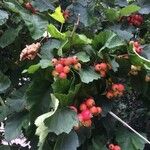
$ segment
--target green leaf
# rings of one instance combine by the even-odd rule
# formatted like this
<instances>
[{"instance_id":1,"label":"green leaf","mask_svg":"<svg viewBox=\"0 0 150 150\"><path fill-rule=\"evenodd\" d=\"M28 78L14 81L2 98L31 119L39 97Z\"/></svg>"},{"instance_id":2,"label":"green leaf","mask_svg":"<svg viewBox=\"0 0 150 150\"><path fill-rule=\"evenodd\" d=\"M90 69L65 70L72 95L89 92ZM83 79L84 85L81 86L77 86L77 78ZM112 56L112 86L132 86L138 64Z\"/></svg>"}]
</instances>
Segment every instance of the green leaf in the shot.
<instances>
[{"instance_id":1,"label":"green leaf","mask_svg":"<svg viewBox=\"0 0 150 150\"><path fill-rule=\"evenodd\" d=\"M99 50L99 53L106 48L111 49L111 51L113 51L118 48L118 47L123 45L125 44L124 40L118 37L117 34L114 33L114 32L107 30L108 31L101 32L97 35L95 37L93 41L93 47L98 50Z\"/></svg>"},{"instance_id":2,"label":"green leaf","mask_svg":"<svg viewBox=\"0 0 150 150\"><path fill-rule=\"evenodd\" d=\"M75 131L72 130L69 134L63 134L59 136L54 147L55 150L76 150L79 145L78 137Z\"/></svg>"},{"instance_id":3,"label":"green leaf","mask_svg":"<svg viewBox=\"0 0 150 150\"><path fill-rule=\"evenodd\" d=\"M10 87L11 83L10 79L1 72L0 73L0 93L5 93L6 90Z\"/></svg>"},{"instance_id":4,"label":"green leaf","mask_svg":"<svg viewBox=\"0 0 150 150\"><path fill-rule=\"evenodd\" d=\"M89 67L86 69L81 69L81 71L79 73L81 80L83 83L87 83L87 84L95 80L97 80L101 78L100 75L101 74L96 73L94 70Z\"/></svg>"},{"instance_id":5,"label":"green leaf","mask_svg":"<svg viewBox=\"0 0 150 150\"><path fill-rule=\"evenodd\" d=\"M89 62L90 60L90 56L85 52L80 52L76 54L76 55L80 61L85 62Z\"/></svg>"},{"instance_id":6,"label":"green leaf","mask_svg":"<svg viewBox=\"0 0 150 150\"><path fill-rule=\"evenodd\" d=\"M24 70L24 72L23 73L29 72L27 73L32 74L36 72L40 67L40 65L38 64L34 64L36 65L31 65L28 69Z\"/></svg>"},{"instance_id":7,"label":"green leaf","mask_svg":"<svg viewBox=\"0 0 150 150\"><path fill-rule=\"evenodd\" d=\"M20 26L18 28L14 29L15 28L10 28L4 32L4 33L0 38L0 47L3 48L13 43L18 35L19 31L23 28Z\"/></svg>"},{"instance_id":8,"label":"green leaf","mask_svg":"<svg viewBox=\"0 0 150 150\"><path fill-rule=\"evenodd\" d=\"M107 145L107 137L106 137L103 135L95 135L92 139L92 144L93 145L89 146L88 150L107 150L106 143Z\"/></svg>"},{"instance_id":9,"label":"green leaf","mask_svg":"<svg viewBox=\"0 0 150 150\"><path fill-rule=\"evenodd\" d=\"M75 112L68 108L64 108L66 109L60 109L55 112L55 114L48 118L44 121L45 125L48 127L48 131L50 132L54 132L57 136L58 135L62 133L66 133L69 134L73 127L78 125L78 120L76 112Z\"/></svg>"},{"instance_id":10,"label":"green leaf","mask_svg":"<svg viewBox=\"0 0 150 150\"><path fill-rule=\"evenodd\" d=\"M129 148L127 149L134 150L143 150L145 145L145 141L136 135L135 133L131 132L124 128L125 129L119 129L117 132L116 139L119 144L120 145L122 150L126 150L127 146Z\"/></svg>"},{"instance_id":11,"label":"green leaf","mask_svg":"<svg viewBox=\"0 0 150 150\"><path fill-rule=\"evenodd\" d=\"M11 150L9 146L5 145L1 145L0 148L0 150Z\"/></svg>"},{"instance_id":12,"label":"green leaf","mask_svg":"<svg viewBox=\"0 0 150 150\"><path fill-rule=\"evenodd\" d=\"M47 68L53 65L51 63L49 60L45 59L41 59L39 63L40 67L43 69Z\"/></svg>"},{"instance_id":13,"label":"green leaf","mask_svg":"<svg viewBox=\"0 0 150 150\"><path fill-rule=\"evenodd\" d=\"M53 115L56 111L58 107L59 103L58 99L52 94L51 93L51 98L52 102L51 106L53 109L53 110L40 116L35 120L35 124L37 127L36 131L36 135L40 136L39 137L39 144L38 142L39 149L37 150L42 150L44 142L49 132L47 127L45 126L44 121L45 119Z\"/></svg>"},{"instance_id":14,"label":"green leaf","mask_svg":"<svg viewBox=\"0 0 150 150\"><path fill-rule=\"evenodd\" d=\"M28 28L30 32L31 37L35 40L36 40L42 37L47 28L48 23L49 22L38 15L32 15L27 13L21 12L20 13L20 14L25 23Z\"/></svg>"},{"instance_id":15,"label":"green leaf","mask_svg":"<svg viewBox=\"0 0 150 150\"><path fill-rule=\"evenodd\" d=\"M27 113L20 113L16 114L12 116L6 120L5 131L5 139L10 142L10 141L19 137L22 133L22 127L24 127L24 125L28 122L28 118Z\"/></svg>"},{"instance_id":16,"label":"green leaf","mask_svg":"<svg viewBox=\"0 0 150 150\"><path fill-rule=\"evenodd\" d=\"M140 10L140 7L136 5L129 5L125 7L120 10L120 17L125 16L127 16L131 14Z\"/></svg>"},{"instance_id":17,"label":"green leaf","mask_svg":"<svg viewBox=\"0 0 150 150\"><path fill-rule=\"evenodd\" d=\"M116 20L118 20L119 16L119 11L115 10L117 9L110 8L108 9L106 9L105 14L108 20L112 22Z\"/></svg>"},{"instance_id":18,"label":"green leaf","mask_svg":"<svg viewBox=\"0 0 150 150\"><path fill-rule=\"evenodd\" d=\"M48 27L48 29L47 29L50 34L53 38L64 40L66 39L66 35L63 33L59 32L57 28L52 24L49 24Z\"/></svg>"},{"instance_id":19,"label":"green leaf","mask_svg":"<svg viewBox=\"0 0 150 150\"><path fill-rule=\"evenodd\" d=\"M24 110L26 106L26 90L27 86L22 86L20 89L14 90L11 94L6 100L6 107L7 105L10 110L11 108L11 111L15 112L19 112Z\"/></svg>"},{"instance_id":20,"label":"green leaf","mask_svg":"<svg viewBox=\"0 0 150 150\"><path fill-rule=\"evenodd\" d=\"M50 0L36 0L32 2L34 9L35 7L38 11L42 12L50 10L54 11L55 9L55 7L51 4Z\"/></svg>"},{"instance_id":21,"label":"green leaf","mask_svg":"<svg viewBox=\"0 0 150 150\"><path fill-rule=\"evenodd\" d=\"M53 50L55 49L59 49L59 48L61 44L61 42L60 41L55 39L50 39L52 40L49 40L45 43L44 44L41 48L41 52L40 53L43 59L48 59L49 61L54 57L53 54Z\"/></svg>"},{"instance_id":22,"label":"green leaf","mask_svg":"<svg viewBox=\"0 0 150 150\"><path fill-rule=\"evenodd\" d=\"M0 10L0 25L2 25L7 21L8 17L9 17L7 12L3 10Z\"/></svg>"},{"instance_id":23,"label":"green leaf","mask_svg":"<svg viewBox=\"0 0 150 150\"><path fill-rule=\"evenodd\" d=\"M76 95L80 88L80 84L74 85L74 81L72 81L65 79L66 80L62 79L57 79L52 85L53 90L54 94L58 99L60 103L60 106L67 106L71 104L75 95Z\"/></svg>"},{"instance_id":24,"label":"green leaf","mask_svg":"<svg viewBox=\"0 0 150 150\"><path fill-rule=\"evenodd\" d=\"M61 12L61 7L60 6L56 8L54 13L53 14L49 14L52 18L63 24L64 22L65 24L65 19L64 19L62 11Z\"/></svg>"}]
</instances>

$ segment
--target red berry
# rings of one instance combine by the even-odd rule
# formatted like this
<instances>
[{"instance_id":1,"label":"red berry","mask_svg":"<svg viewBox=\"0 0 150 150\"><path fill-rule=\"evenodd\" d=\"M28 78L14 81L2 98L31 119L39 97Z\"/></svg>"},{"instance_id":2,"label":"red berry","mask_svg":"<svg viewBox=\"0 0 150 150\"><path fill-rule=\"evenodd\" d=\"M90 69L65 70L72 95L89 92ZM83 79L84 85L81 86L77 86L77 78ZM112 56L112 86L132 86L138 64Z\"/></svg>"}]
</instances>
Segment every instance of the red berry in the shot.
<instances>
[{"instance_id":1,"label":"red berry","mask_svg":"<svg viewBox=\"0 0 150 150\"><path fill-rule=\"evenodd\" d=\"M25 8L29 10L33 9L32 8L32 4L29 2L28 1L25 5Z\"/></svg>"},{"instance_id":2,"label":"red berry","mask_svg":"<svg viewBox=\"0 0 150 150\"><path fill-rule=\"evenodd\" d=\"M96 64L95 66L95 70L98 71L100 71L100 64Z\"/></svg>"},{"instance_id":3,"label":"red berry","mask_svg":"<svg viewBox=\"0 0 150 150\"><path fill-rule=\"evenodd\" d=\"M92 116L90 111L89 110L85 110L81 112L81 114L83 118L84 121L89 120Z\"/></svg>"},{"instance_id":4,"label":"red berry","mask_svg":"<svg viewBox=\"0 0 150 150\"><path fill-rule=\"evenodd\" d=\"M55 66L55 70L59 73L62 73L63 72L63 68L64 68L62 64L58 64Z\"/></svg>"},{"instance_id":5,"label":"red berry","mask_svg":"<svg viewBox=\"0 0 150 150\"><path fill-rule=\"evenodd\" d=\"M77 108L74 106L70 106L68 107L77 113Z\"/></svg>"},{"instance_id":6,"label":"red berry","mask_svg":"<svg viewBox=\"0 0 150 150\"><path fill-rule=\"evenodd\" d=\"M66 79L67 78L67 74L63 72L62 71L59 75L60 78L62 79Z\"/></svg>"},{"instance_id":7,"label":"red berry","mask_svg":"<svg viewBox=\"0 0 150 150\"><path fill-rule=\"evenodd\" d=\"M65 62L66 58L60 58L59 62L61 65L65 65Z\"/></svg>"},{"instance_id":8,"label":"red berry","mask_svg":"<svg viewBox=\"0 0 150 150\"><path fill-rule=\"evenodd\" d=\"M82 64L78 63L74 65L74 69L76 70L80 70L81 69L81 65Z\"/></svg>"},{"instance_id":9,"label":"red berry","mask_svg":"<svg viewBox=\"0 0 150 150\"><path fill-rule=\"evenodd\" d=\"M68 66L72 64L72 59L73 58L69 57L65 59L64 63L67 67Z\"/></svg>"},{"instance_id":10,"label":"red berry","mask_svg":"<svg viewBox=\"0 0 150 150\"><path fill-rule=\"evenodd\" d=\"M97 107L97 111L99 115L102 111L102 108L101 107Z\"/></svg>"},{"instance_id":11,"label":"red berry","mask_svg":"<svg viewBox=\"0 0 150 150\"><path fill-rule=\"evenodd\" d=\"M95 105L95 102L93 98L90 98L86 100L85 104L86 104L88 108L90 108Z\"/></svg>"},{"instance_id":12,"label":"red berry","mask_svg":"<svg viewBox=\"0 0 150 150\"><path fill-rule=\"evenodd\" d=\"M116 145L116 147L115 145L113 150L121 150L120 146Z\"/></svg>"},{"instance_id":13,"label":"red berry","mask_svg":"<svg viewBox=\"0 0 150 150\"><path fill-rule=\"evenodd\" d=\"M107 69L107 64L105 63L101 63L100 66L100 70L102 70L106 71Z\"/></svg>"},{"instance_id":14,"label":"red berry","mask_svg":"<svg viewBox=\"0 0 150 150\"><path fill-rule=\"evenodd\" d=\"M138 48L140 46L138 42L134 42L133 46L134 44L134 47Z\"/></svg>"},{"instance_id":15,"label":"red berry","mask_svg":"<svg viewBox=\"0 0 150 150\"><path fill-rule=\"evenodd\" d=\"M82 103L80 106L79 110L80 108L80 112L81 111L87 110L87 108L86 104Z\"/></svg>"},{"instance_id":16,"label":"red berry","mask_svg":"<svg viewBox=\"0 0 150 150\"><path fill-rule=\"evenodd\" d=\"M123 92L125 89L124 85L120 84L118 84L118 91Z\"/></svg>"},{"instance_id":17,"label":"red berry","mask_svg":"<svg viewBox=\"0 0 150 150\"><path fill-rule=\"evenodd\" d=\"M70 67L68 66L66 66L63 68L63 72L66 73L66 74L70 72Z\"/></svg>"},{"instance_id":18,"label":"red berry","mask_svg":"<svg viewBox=\"0 0 150 150\"><path fill-rule=\"evenodd\" d=\"M106 95L107 98L110 99L114 97L114 95L112 91L108 91Z\"/></svg>"},{"instance_id":19,"label":"red berry","mask_svg":"<svg viewBox=\"0 0 150 150\"><path fill-rule=\"evenodd\" d=\"M97 115L98 114L98 110L97 107L94 106L90 108L90 112L94 115Z\"/></svg>"},{"instance_id":20,"label":"red berry","mask_svg":"<svg viewBox=\"0 0 150 150\"><path fill-rule=\"evenodd\" d=\"M106 77L106 71L101 70L100 73L101 77L104 77L102 78Z\"/></svg>"},{"instance_id":21,"label":"red berry","mask_svg":"<svg viewBox=\"0 0 150 150\"><path fill-rule=\"evenodd\" d=\"M91 119L87 120L81 123L86 127L91 127L92 123Z\"/></svg>"},{"instance_id":22,"label":"red berry","mask_svg":"<svg viewBox=\"0 0 150 150\"><path fill-rule=\"evenodd\" d=\"M112 90L115 91L119 90L118 89L118 84L113 84L112 86Z\"/></svg>"},{"instance_id":23,"label":"red berry","mask_svg":"<svg viewBox=\"0 0 150 150\"><path fill-rule=\"evenodd\" d=\"M115 148L114 144L109 144L108 148L110 149L108 150L114 150L114 146Z\"/></svg>"}]
</instances>

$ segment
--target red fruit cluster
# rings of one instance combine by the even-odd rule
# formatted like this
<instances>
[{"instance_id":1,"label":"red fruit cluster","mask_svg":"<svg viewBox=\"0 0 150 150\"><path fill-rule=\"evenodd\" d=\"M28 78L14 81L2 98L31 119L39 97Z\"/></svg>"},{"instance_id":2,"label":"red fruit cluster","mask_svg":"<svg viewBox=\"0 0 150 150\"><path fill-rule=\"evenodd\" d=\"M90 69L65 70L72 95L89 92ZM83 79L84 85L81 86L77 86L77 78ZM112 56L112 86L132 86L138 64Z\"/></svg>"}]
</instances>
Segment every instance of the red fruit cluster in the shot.
<instances>
[{"instance_id":1,"label":"red fruit cluster","mask_svg":"<svg viewBox=\"0 0 150 150\"><path fill-rule=\"evenodd\" d=\"M136 52L140 54L141 53L143 49L138 41L130 41L130 44L133 44L133 48L134 48Z\"/></svg>"},{"instance_id":2,"label":"red fruit cluster","mask_svg":"<svg viewBox=\"0 0 150 150\"><path fill-rule=\"evenodd\" d=\"M52 63L55 68L52 73L53 76L56 77L58 76L63 79L66 79L68 74L69 74L71 67L73 66L74 69L79 70L81 69L81 64L79 62L77 57L75 56L71 57L57 59L55 58L52 59Z\"/></svg>"},{"instance_id":3,"label":"red fruit cluster","mask_svg":"<svg viewBox=\"0 0 150 150\"><path fill-rule=\"evenodd\" d=\"M109 144L108 148L110 149L108 150L121 150L120 146L119 145Z\"/></svg>"},{"instance_id":4,"label":"red fruit cluster","mask_svg":"<svg viewBox=\"0 0 150 150\"><path fill-rule=\"evenodd\" d=\"M114 84L110 87L112 88L108 90L106 94L106 96L109 100L110 99L114 97L122 96L125 89L124 85L120 84Z\"/></svg>"},{"instance_id":5,"label":"red fruit cluster","mask_svg":"<svg viewBox=\"0 0 150 150\"><path fill-rule=\"evenodd\" d=\"M108 69L110 69L110 66L106 63L99 63L101 64L96 64L95 67L95 71L99 72L101 76L102 77L106 77L106 72L107 74Z\"/></svg>"},{"instance_id":6,"label":"red fruit cluster","mask_svg":"<svg viewBox=\"0 0 150 150\"><path fill-rule=\"evenodd\" d=\"M97 107L95 106L95 102L93 98L89 98L87 99L81 104L79 108L80 112L78 115L78 118L80 122L83 126L90 127L91 127L92 123L91 119L93 116L97 116L98 115L102 112L102 108L101 107Z\"/></svg>"},{"instance_id":7,"label":"red fruit cluster","mask_svg":"<svg viewBox=\"0 0 150 150\"><path fill-rule=\"evenodd\" d=\"M139 14L133 14L127 17L128 24L129 23L131 25L137 26L137 27L141 25L143 22L143 16Z\"/></svg>"},{"instance_id":8,"label":"red fruit cluster","mask_svg":"<svg viewBox=\"0 0 150 150\"><path fill-rule=\"evenodd\" d=\"M33 5L29 2L27 2L26 4L25 2L25 7L28 11L29 10L34 14L38 11L32 6Z\"/></svg>"}]
</instances>

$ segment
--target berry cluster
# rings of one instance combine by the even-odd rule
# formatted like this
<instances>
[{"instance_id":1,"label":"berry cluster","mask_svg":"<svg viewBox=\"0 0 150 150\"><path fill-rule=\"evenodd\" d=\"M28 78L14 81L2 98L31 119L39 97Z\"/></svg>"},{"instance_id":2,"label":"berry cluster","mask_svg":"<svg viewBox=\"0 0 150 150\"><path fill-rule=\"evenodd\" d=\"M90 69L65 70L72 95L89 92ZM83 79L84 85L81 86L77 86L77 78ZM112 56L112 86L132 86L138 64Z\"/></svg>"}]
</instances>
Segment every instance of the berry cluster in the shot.
<instances>
[{"instance_id":1,"label":"berry cluster","mask_svg":"<svg viewBox=\"0 0 150 150\"><path fill-rule=\"evenodd\" d=\"M131 25L137 26L137 27L141 25L143 22L143 16L139 14L133 14L127 17L128 24L129 23Z\"/></svg>"},{"instance_id":2,"label":"berry cluster","mask_svg":"<svg viewBox=\"0 0 150 150\"><path fill-rule=\"evenodd\" d=\"M26 3L25 4L25 8L30 11L34 14L38 11L32 6L33 5L29 2L28 2Z\"/></svg>"},{"instance_id":3,"label":"berry cluster","mask_svg":"<svg viewBox=\"0 0 150 150\"><path fill-rule=\"evenodd\" d=\"M140 54L141 53L143 49L138 41L130 41L130 44L133 44L133 48L134 48L136 52Z\"/></svg>"},{"instance_id":4,"label":"berry cluster","mask_svg":"<svg viewBox=\"0 0 150 150\"><path fill-rule=\"evenodd\" d=\"M122 96L125 89L124 85L122 84L114 84L110 87L112 88L108 90L106 94L106 96L109 100L110 99L114 97Z\"/></svg>"},{"instance_id":5,"label":"berry cluster","mask_svg":"<svg viewBox=\"0 0 150 150\"><path fill-rule=\"evenodd\" d=\"M58 59L54 58L52 59L52 63L55 68L52 72L52 75L55 77L59 76L60 78L65 79L66 79L68 74L70 73L68 72L70 72L72 65L75 70L80 70L81 68L81 64L79 62L78 58L75 56L72 57L62 58Z\"/></svg>"},{"instance_id":6,"label":"berry cluster","mask_svg":"<svg viewBox=\"0 0 150 150\"><path fill-rule=\"evenodd\" d=\"M96 64L95 67L95 71L99 72L101 76L102 77L106 77L106 74L109 68L110 69L112 68L106 63L99 63L101 64Z\"/></svg>"},{"instance_id":7,"label":"berry cluster","mask_svg":"<svg viewBox=\"0 0 150 150\"><path fill-rule=\"evenodd\" d=\"M120 146L119 145L109 144L108 148L110 149L108 150L121 150Z\"/></svg>"},{"instance_id":8,"label":"berry cluster","mask_svg":"<svg viewBox=\"0 0 150 150\"><path fill-rule=\"evenodd\" d=\"M102 112L102 108L101 107L97 107L95 106L95 102L93 98L89 98L87 99L81 104L79 108L80 112L79 114L78 112L78 118L81 124L86 127L91 127L92 122L91 119L93 116L97 116L98 115Z\"/></svg>"}]
</instances>

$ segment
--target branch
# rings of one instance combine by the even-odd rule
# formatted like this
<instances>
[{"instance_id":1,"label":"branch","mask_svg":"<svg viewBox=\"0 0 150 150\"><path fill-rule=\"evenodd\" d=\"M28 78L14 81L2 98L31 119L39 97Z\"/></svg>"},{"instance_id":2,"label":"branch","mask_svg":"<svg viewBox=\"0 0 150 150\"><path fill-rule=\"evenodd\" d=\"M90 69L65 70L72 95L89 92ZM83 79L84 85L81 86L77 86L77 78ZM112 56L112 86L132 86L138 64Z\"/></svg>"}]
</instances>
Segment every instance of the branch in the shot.
<instances>
[{"instance_id":1,"label":"branch","mask_svg":"<svg viewBox=\"0 0 150 150\"><path fill-rule=\"evenodd\" d=\"M142 139L147 143L150 144L150 141L143 136L135 130L125 122L120 118L112 112L111 111L108 113L120 122L125 126L128 128Z\"/></svg>"},{"instance_id":2,"label":"branch","mask_svg":"<svg viewBox=\"0 0 150 150\"><path fill-rule=\"evenodd\" d=\"M80 14L78 14L77 21L74 25L73 32L72 30L71 37L72 37L78 26L80 21Z\"/></svg>"}]
</instances>

